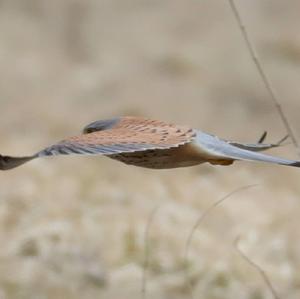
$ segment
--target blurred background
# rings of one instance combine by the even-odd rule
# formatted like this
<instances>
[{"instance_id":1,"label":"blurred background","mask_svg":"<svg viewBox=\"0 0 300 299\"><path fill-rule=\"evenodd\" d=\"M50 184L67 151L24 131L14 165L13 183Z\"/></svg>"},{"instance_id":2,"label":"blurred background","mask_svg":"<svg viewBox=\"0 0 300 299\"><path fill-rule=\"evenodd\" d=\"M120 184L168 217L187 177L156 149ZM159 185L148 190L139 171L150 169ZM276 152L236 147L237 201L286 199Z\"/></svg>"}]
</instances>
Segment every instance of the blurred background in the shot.
<instances>
[{"instance_id":1,"label":"blurred background","mask_svg":"<svg viewBox=\"0 0 300 299\"><path fill-rule=\"evenodd\" d=\"M192 298L186 282L183 257L187 238L195 222L212 203L236 189L251 184L259 184L254 188L242 191L232 196L209 215L194 234L189 251L188 275L195 298L272 298L259 273L238 254L233 244L237 236L241 236L240 248L266 271L281 298L300 298L300 200L299 169L247 163L236 163L230 167L214 167L206 165L184 169L157 171L132 167L101 157L60 157L35 161L12 171L0 173L0 298L103 298L107 299L142 298L141 288L145 251L145 230L153 209L159 206L149 227L148 240L147 299ZM228 139L255 142L265 129L269 132L268 141L275 142L287 133L253 65L227 1L163 0L0 0L0 153L20 155L32 153L67 136L76 134L87 124L95 120L122 115L138 115L189 125ZM243 1L236 1L268 74L279 95L283 107L299 138L300 84L300 36L299 1L263 0ZM295 159L297 153L290 144L270 152Z\"/></svg>"}]
</instances>

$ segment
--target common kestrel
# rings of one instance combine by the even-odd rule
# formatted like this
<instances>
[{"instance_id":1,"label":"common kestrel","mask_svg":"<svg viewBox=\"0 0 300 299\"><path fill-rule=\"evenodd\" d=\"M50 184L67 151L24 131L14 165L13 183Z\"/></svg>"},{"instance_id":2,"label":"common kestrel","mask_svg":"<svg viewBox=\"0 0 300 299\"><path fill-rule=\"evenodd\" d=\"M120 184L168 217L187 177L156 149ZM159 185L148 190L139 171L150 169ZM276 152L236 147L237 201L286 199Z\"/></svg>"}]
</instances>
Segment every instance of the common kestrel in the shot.
<instances>
[{"instance_id":1,"label":"common kestrel","mask_svg":"<svg viewBox=\"0 0 300 299\"><path fill-rule=\"evenodd\" d=\"M18 157L6 156L0 155L0 170L6 170L14 168L36 158L48 156L76 154L89 155L103 155L120 161L125 163L148 168L161 169L183 167L195 165L207 162L218 165L230 165L236 160L241 160L265 162L291 166L300 167L300 161L289 160L259 153L260 152L279 145L283 140L275 144L264 144L265 133L257 143L251 144L228 141L192 128L171 124L165 122L138 117L133 117L127 116L93 122L83 129L83 134L68 138L46 148L31 156Z\"/></svg>"}]
</instances>

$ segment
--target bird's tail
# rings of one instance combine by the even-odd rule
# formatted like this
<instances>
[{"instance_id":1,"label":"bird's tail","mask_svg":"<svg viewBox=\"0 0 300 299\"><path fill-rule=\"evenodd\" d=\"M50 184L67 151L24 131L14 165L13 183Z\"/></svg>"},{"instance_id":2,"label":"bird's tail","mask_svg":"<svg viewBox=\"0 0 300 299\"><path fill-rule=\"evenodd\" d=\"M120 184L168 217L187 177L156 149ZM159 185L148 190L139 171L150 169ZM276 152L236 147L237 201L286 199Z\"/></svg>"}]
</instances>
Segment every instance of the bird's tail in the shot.
<instances>
[{"instance_id":1,"label":"bird's tail","mask_svg":"<svg viewBox=\"0 0 300 299\"><path fill-rule=\"evenodd\" d=\"M217 137L202 132L198 132L197 137L197 143L204 149L218 158L222 158L226 159L239 160L256 161L270 163L284 165L296 167L300 167L300 161L286 159L260 153L259 153L257 149L252 149L253 145L248 146L247 144L241 145L242 144L236 145L232 144ZM270 148L269 146L265 149Z\"/></svg>"},{"instance_id":2,"label":"bird's tail","mask_svg":"<svg viewBox=\"0 0 300 299\"><path fill-rule=\"evenodd\" d=\"M36 155L31 156L19 157L6 156L0 155L0 170L8 170L19 166L37 157Z\"/></svg>"}]
</instances>

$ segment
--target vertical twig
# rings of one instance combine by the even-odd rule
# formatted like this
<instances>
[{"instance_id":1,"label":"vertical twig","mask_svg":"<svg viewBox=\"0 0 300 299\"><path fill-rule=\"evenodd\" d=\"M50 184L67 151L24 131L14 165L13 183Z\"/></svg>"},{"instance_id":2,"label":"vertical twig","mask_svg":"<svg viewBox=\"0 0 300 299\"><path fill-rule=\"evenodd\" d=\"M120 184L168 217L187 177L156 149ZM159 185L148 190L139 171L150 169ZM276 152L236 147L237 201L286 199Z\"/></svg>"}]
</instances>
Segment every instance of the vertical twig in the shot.
<instances>
[{"instance_id":1,"label":"vertical twig","mask_svg":"<svg viewBox=\"0 0 300 299\"><path fill-rule=\"evenodd\" d=\"M289 135L297 151L298 156L300 156L300 146L286 115L282 108L281 104L269 79L263 68L258 56L255 48L250 38L246 27L243 22L237 7L235 4L234 0L229 0L229 3L240 29L252 59L254 62L257 69L270 96L273 103L276 108Z\"/></svg>"},{"instance_id":2,"label":"vertical twig","mask_svg":"<svg viewBox=\"0 0 300 299\"><path fill-rule=\"evenodd\" d=\"M277 293L266 273L260 266L253 261L240 249L238 245L240 241L240 236L238 236L235 241L234 244L235 248L242 258L253 267L256 269L261 276L264 282L270 291L274 299L281 299Z\"/></svg>"},{"instance_id":3,"label":"vertical twig","mask_svg":"<svg viewBox=\"0 0 300 299\"><path fill-rule=\"evenodd\" d=\"M251 184L253 185L248 185L240 187L234 190L215 202L206 209L203 213L198 219L194 225L187 239L185 248L184 253L184 264L186 283L190 291L190 295L193 299L192 284L189 278L188 267L188 255L192 240L194 234L198 227L213 210L224 201L233 195L240 192L253 187L257 186L259 184Z\"/></svg>"},{"instance_id":4,"label":"vertical twig","mask_svg":"<svg viewBox=\"0 0 300 299\"><path fill-rule=\"evenodd\" d=\"M153 222L155 216L161 207L161 205L157 206L152 210L152 211L148 219L145 230L145 239L144 237L145 243L145 253L143 265L142 282L141 291L142 297L140 298L145 299L146 299L147 291L147 272L149 264L149 242L150 232L150 228Z\"/></svg>"}]
</instances>

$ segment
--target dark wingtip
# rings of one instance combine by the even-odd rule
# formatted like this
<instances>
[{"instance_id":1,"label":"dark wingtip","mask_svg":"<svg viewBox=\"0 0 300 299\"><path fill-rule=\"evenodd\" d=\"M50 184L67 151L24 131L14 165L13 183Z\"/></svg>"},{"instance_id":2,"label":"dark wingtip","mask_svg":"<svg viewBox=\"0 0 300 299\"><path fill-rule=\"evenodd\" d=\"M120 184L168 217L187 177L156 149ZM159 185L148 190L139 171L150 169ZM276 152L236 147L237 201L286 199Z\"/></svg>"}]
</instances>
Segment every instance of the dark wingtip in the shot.
<instances>
[{"instance_id":1,"label":"dark wingtip","mask_svg":"<svg viewBox=\"0 0 300 299\"><path fill-rule=\"evenodd\" d=\"M0 155L0 170L8 170L19 166L35 158L36 156L19 157L15 157L7 156Z\"/></svg>"},{"instance_id":2,"label":"dark wingtip","mask_svg":"<svg viewBox=\"0 0 300 299\"><path fill-rule=\"evenodd\" d=\"M290 166L296 167L300 167L300 161L298 161L291 163Z\"/></svg>"}]
</instances>

